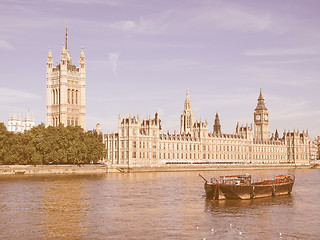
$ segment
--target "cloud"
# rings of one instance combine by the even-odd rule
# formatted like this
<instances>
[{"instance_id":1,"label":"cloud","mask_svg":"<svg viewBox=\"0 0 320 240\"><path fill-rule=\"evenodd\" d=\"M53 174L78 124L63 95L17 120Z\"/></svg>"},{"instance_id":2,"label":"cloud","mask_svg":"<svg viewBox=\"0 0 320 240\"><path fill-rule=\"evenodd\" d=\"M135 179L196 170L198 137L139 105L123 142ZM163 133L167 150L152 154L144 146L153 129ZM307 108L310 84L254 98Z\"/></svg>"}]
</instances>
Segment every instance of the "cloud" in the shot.
<instances>
[{"instance_id":1,"label":"cloud","mask_svg":"<svg viewBox=\"0 0 320 240\"><path fill-rule=\"evenodd\" d=\"M237 7L218 6L220 7L213 7L206 9L200 8L197 12L195 17L191 20L197 25L202 24L200 25L206 24L210 28L215 28L227 30L232 30L249 32L250 31L263 31L270 30L273 22L272 18L269 14L265 14L253 13L246 9L242 9Z\"/></svg>"},{"instance_id":2,"label":"cloud","mask_svg":"<svg viewBox=\"0 0 320 240\"><path fill-rule=\"evenodd\" d=\"M59 1L64 3L81 4L98 4L112 6L119 6L121 5L119 0L48 0L46 1L53 2L57 2Z\"/></svg>"},{"instance_id":3,"label":"cloud","mask_svg":"<svg viewBox=\"0 0 320 240\"><path fill-rule=\"evenodd\" d=\"M11 44L6 41L2 40L0 40L0 50L15 50L15 49Z\"/></svg>"},{"instance_id":4,"label":"cloud","mask_svg":"<svg viewBox=\"0 0 320 240\"><path fill-rule=\"evenodd\" d=\"M50 2L55 4L55 3L59 2L75 4L98 4L112 6L120 6L120 0L44 0L40 1L43 2L50 3ZM2 0L3 3L18 4L23 4L27 2L24 0ZM40 2L37 0L28 0L28 3L31 4L37 4Z\"/></svg>"},{"instance_id":5,"label":"cloud","mask_svg":"<svg viewBox=\"0 0 320 240\"><path fill-rule=\"evenodd\" d=\"M318 47L298 47L296 48L272 48L247 50L245 53L245 55L250 56L282 56L301 55L320 55L320 48Z\"/></svg>"},{"instance_id":6,"label":"cloud","mask_svg":"<svg viewBox=\"0 0 320 240\"><path fill-rule=\"evenodd\" d=\"M133 33L152 34L158 34L162 32L163 27L161 26L163 23L158 21L156 16L153 20L140 17L141 18L137 21L129 20L123 20L108 24L108 28L109 27L116 30Z\"/></svg>"},{"instance_id":7,"label":"cloud","mask_svg":"<svg viewBox=\"0 0 320 240\"><path fill-rule=\"evenodd\" d=\"M216 3L203 4L199 4L192 6L186 6L168 9L144 16L137 20L127 19L108 24L108 27L121 31L140 34L161 34L165 33L176 34L186 33L190 34L190 29L193 29L191 34L196 35L198 31L223 30L227 31L250 32L282 32L285 27L285 24L275 24L275 22L279 22L279 17L256 9L252 9L241 5L220 3Z\"/></svg>"},{"instance_id":8,"label":"cloud","mask_svg":"<svg viewBox=\"0 0 320 240\"><path fill-rule=\"evenodd\" d=\"M256 63L261 64L265 64L278 65L282 65L293 64L306 62L311 60L307 59L292 59L290 60L278 60L262 61Z\"/></svg>"},{"instance_id":9,"label":"cloud","mask_svg":"<svg viewBox=\"0 0 320 240\"><path fill-rule=\"evenodd\" d=\"M118 62L120 54L118 53L110 53L109 56L109 61L111 65L112 69L112 71L115 77L118 77L117 71L118 67Z\"/></svg>"},{"instance_id":10,"label":"cloud","mask_svg":"<svg viewBox=\"0 0 320 240\"><path fill-rule=\"evenodd\" d=\"M36 94L23 91L14 89L4 88L0 88L0 102L1 104L6 103L13 103L31 101L40 100L41 98L40 96Z\"/></svg>"}]
</instances>

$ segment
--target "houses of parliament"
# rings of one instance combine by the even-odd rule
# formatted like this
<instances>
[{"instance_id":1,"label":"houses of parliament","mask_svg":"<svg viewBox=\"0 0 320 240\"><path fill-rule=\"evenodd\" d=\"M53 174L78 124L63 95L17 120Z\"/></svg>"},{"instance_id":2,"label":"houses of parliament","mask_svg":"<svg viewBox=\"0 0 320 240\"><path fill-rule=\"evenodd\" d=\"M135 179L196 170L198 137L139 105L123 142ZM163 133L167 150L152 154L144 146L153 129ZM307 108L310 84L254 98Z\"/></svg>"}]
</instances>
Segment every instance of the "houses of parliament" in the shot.
<instances>
[{"instance_id":1,"label":"houses of parliament","mask_svg":"<svg viewBox=\"0 0 320 240\"><path fill-rule=\"evenodd\" d=\"M175 131L174 134L165 134L161 132L161 120L156 112L153 118L149 117L142 120L140 116L129 116L125 118L118 117L118 133L104 134L104 139L107 151L107 161L111 164L116 164L132 166L148 166L166 164L212 164L216 163L225 164L291 164L302 165L309 164L310 155L309 148L310 138L308 132L291 131L285 131L281 137L277 131L270 136L269 133L269 114L261 90L257 101L257 105L253 112L254 120L254 126L236 124L235 133L229 134L222 132L218 113L216 114L212 132L208 132L208 121L196 121L191 106L191 102L188 89L187 91L180 123L180 132Z\"/></svg>"},{"instance_id":2,"label":"houses of parliament","mask_svg":"<svg viewBox=\"0 0 320 240\"><path fill-rule=\"evenodd\" d=\"M161 121L158 113L143 120L140 115L122 118L118 116L118 132L103 135L103 139L106 149L106 163L114 165L137 166L152 166L166 164L213 164L217 163L226 164L291 164L302 165L309 164L310 156L310 138L308 132L290 131L284 131L281 137L277 131L269 135L269 114L261 89L257 101L257 105L253 112L254 125L236 125L235 133L230 134L222 132L219 116L217 112L213 126L213 131L209 133L207 121L196 121L192 110L190 97L187 89L184 107L180 121L180 132L176 131L172 134L168 133L162 133ZM78 67L72 63L70 54L67 48L67 29L66 38L61 52L60 63L54 67L50 48L47 59L47 126L56 126L60 124L85 127L85 97L86 67L85 56L82 48ZM101 131L101 126L97 123L97 131Z\"/></svg>"}]
</instances>

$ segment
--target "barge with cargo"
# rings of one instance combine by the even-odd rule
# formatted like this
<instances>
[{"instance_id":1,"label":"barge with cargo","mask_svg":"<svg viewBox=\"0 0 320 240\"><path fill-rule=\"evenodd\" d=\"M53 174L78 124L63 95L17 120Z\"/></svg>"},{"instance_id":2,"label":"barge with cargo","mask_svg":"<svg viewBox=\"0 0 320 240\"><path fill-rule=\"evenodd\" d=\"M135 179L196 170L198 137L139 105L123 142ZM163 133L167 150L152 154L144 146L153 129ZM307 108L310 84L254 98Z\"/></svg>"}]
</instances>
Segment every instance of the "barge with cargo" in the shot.
<instances>
[{"instance_id":1,"label":"barge with cargo","mask_svg":"<svg viewBox=\"0 0 320 240\"><path fill-rule=\"evenodd\" d=\"M278 175L271 179L267 179L259 181L253 181L251 175L247 174L243 175L239 175L221 176L218 178L212 178L210 182L206 180L203 176L199 174L205 181L204 187L206 194L206 198L211 200L230 199L251 199L267 197L291 194L295 179L293 175Z\"/></svg>"}]
</instances>

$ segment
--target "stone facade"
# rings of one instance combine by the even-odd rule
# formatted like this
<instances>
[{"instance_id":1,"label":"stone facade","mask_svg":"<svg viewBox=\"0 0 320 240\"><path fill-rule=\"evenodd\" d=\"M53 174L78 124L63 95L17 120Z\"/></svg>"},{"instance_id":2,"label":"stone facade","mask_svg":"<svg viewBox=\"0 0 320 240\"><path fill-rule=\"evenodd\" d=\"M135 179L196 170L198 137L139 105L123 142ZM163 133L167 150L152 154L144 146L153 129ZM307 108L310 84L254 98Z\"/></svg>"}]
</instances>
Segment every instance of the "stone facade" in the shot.
<instances>
[{"instance_id":1,"label":"stone facade","mask_svg":"<svg viewBox=\"0 0 320 240\"><path fill-rule=\"evenodd\" d=\"M47 111L46 126L58 126L61 122L65 126L80 126L85 129L85 94L86 72L86 68L85 55L82 48L80 55L79 67L73 64L72 65L71 56L67 48L67 32L66 34L66 40L61 52L60 63L55 66L54 68L52 54L50 47L47 59L47 95L46 101Z\"/></svg>"},{"instance_id":2,"label":"stone facade","mask_svg":"<svg viewBox=\"0 0 320 240\"><path fill-rule=\"evenodd\" d=\"M318 137L311 141L310 148L311 159L312 161L319 160L320 160L320 136L318 136Z\"/></svg>"},{"instance_id":3,"label":"stone facade","mask_svg":"<svg viewBox=\"0 0 320 240\"><path fill-rule=\"evenodd\" d=\"M283 136L280 138L277 131L269 137L269 116L261 90L260 91L257 107L254 111L254 130L252 124L241 125L237 124L235 133L231 134L222 133L220 120L217 112L212 133L208 131L208 121L196 121L195 122L188 90L187 93L183 112L181 116L181 122L180 133L174 132L174 134L165 134L161 132L161 121L157 113L152 119L150 115L147 119L141 120L140 114L136 117L129 116L122 119L120 114L118 120L118 133L104 134L104 140L107 152L106 160L108 164L116 164L130 166L149 166L167 164L245 164L288 164L305 165L309 164L310 156L310 138L308 132L291 131L284 131Z\"/></svg>"}]
</instances>

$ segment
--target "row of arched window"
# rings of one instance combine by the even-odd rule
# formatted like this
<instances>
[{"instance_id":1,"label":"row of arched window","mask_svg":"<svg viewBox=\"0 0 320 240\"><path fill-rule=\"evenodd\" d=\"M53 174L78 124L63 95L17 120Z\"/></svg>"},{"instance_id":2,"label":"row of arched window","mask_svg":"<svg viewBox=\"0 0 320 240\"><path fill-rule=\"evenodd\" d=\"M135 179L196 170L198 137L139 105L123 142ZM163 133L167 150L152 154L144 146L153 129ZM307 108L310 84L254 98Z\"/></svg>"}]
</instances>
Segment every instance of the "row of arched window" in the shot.
<instances>
[{"instance_id":1,"label":"row of arched window","mask_svg":"<svg viewBox=\"0 0 320 240\"><path fill-rule=\"evenodd\" d=\"M60 89L54 89L53 91L52 89L53 103L54 104L59 104L60 102Z\"/></svg>"},{"instance_id":2,"label":"row of arched window","mask_svg":"<svg viewBox=\"0 0 320 240\"><path fill-rule=\"evenodd\" d=\"M68 103L71 104L78 104L79 100L78 102L79 95L78 90L70 89L68 89Z\"/></svg>"},{"instance_id":3,"label":"row of arched window","mask_svg":"<svg viewBox=\"0 0 320 240\"><path fill-rule=\"evenodd\" d=\"M70 89L68 89L68 104L76 104L76 106L79 102L79 94L78 90ZM53 91L52 89L52 93L53 99L52 100L53 104L60 104L60 89L54 89Z\"/></svg>"},{"instance_id":4,"label":"row of arched window","mask_svg":"<svg viewBox=\"0 0 320 240\"><path fill-rule=\"evenodd\" d=\"M68 117L67 120L67 125L70 126L70 125L73 126L78 126L78 118L76 117L70 117L72 118Z\"/></svg>"},{"instance_id":5,"label":"row of arched window","mask_svg":"<svg viewBox=\"0 0 320 240\"><path fill-rule=\"evenodd\" d=\"M76 117L68 117L67 120L67 126L78 126L79 124L78 118ZM60 122L59 117L53 117L52 122L54 124L52 124L55 128L55 126L59 126Z\"/></svg>"},{"instance_id":6,"label":"row of arched window","mask_svg":"<svg viewBox=\"0 0 320 240\"><path fill-rule=\"evenodd\" d=\"M53 117L53 126L56 127L54 126L59 126L60 120L59 122L59 117Z\"/></svg>"}]
</instances>

